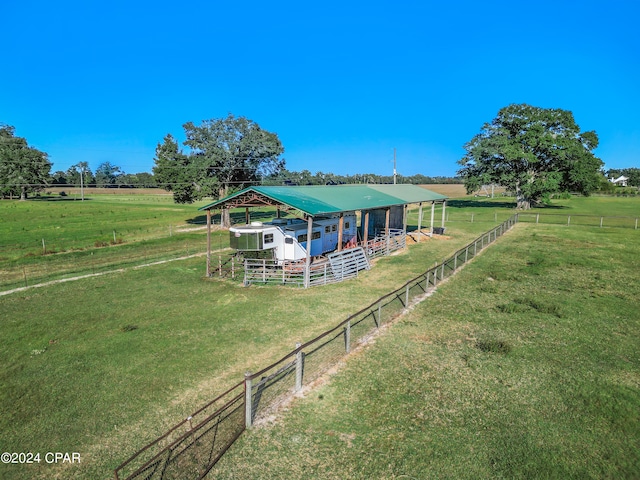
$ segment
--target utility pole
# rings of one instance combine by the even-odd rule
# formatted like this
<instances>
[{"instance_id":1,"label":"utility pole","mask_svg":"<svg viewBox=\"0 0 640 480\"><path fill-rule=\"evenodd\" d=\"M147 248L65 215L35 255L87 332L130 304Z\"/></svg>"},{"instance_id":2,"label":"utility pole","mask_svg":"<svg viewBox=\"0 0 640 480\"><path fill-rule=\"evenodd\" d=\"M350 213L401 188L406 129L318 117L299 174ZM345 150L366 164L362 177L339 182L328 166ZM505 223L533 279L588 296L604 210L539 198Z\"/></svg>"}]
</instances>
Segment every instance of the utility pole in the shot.
<instances>
[{"instance_id":1,"label":"utility pole","mask_svg":"<svg viewBox=\"0 0 640 480\"><path fill-rule=\"evenodd\" d=\"M397 179L396 160L396 148L394 148L394 159L393 178L393 183L394 185L397 183Z\"/></svg>"},{"instance_id":2,"label":"utility pole","mask_svg":"<svg viewBox=\"0 0 640 480\"><path fill-rule=\"evenodd\" d=\"M84 201L84 189L83 180L84 172L84 168L82 165L80 168L80 174L81 192L81 201Z\"/></svg>"}]
</instances>

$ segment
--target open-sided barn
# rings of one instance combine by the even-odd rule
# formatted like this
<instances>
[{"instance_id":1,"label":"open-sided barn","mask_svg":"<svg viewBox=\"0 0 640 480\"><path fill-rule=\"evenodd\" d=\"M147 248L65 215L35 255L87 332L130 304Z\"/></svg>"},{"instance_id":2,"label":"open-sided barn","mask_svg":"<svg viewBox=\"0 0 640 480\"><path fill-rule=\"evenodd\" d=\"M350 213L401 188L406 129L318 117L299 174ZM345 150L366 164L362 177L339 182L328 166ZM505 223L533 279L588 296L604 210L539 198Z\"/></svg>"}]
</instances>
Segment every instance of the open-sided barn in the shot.
<instances>
[{"instance_id":1,"label":"open-sided barn","mask_svg":"<svg viewBox=\"0 0 640 480\"><path fill-rule=\"evenodd\" d=\"M212 211L236 208L246 208L246 225L231 227L231 246L242 252L266 252L268 258L283 268L295 261L304 272L304 287L310 286L311 264L313 257L329 254L336 258L338 252L347 252L354 258L371 255L378 252L389 253L391 243L404 245L407 226L406 218L408 205L419 204L419 233L422 228L424 204L431 204L430 234L433 233L435 203L442 203L444 216L446 197L416 185L334 185L330 186L260 186L250 187L205 206L199 209L207 212L207 275L211 275L210 248ZM251 222L250 208L273 206L277 209L277 218L270 222ZM281 212L297 214L298 218L281 218ZM361 220L359 226L356 221L358 212ZM353 249L362 249L362 255L357 251Z\"/></svg>"}]
</instances>

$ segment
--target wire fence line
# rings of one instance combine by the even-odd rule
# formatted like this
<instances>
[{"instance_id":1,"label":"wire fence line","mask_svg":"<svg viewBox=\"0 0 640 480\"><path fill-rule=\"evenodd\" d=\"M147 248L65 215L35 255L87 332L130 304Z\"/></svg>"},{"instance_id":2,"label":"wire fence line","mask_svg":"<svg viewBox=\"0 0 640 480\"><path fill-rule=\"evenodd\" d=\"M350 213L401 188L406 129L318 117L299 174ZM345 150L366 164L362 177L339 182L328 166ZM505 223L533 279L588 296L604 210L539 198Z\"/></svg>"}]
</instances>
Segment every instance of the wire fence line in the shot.
<instances>
[{"instance_id":1,"label":"wire fence line","mask_svg":"<svg viewBox=\"0 0 640 480\"><path fill-rule=\"evenodd\" d=\"M630 216L613 216L551 213L535 211L526 211L517 213L520 223L530 223L575 226L584 226L606 228L627 228L638 229L640 217ZM497 223L499 214L487 212L452 212L448 211L446 214L445 222L466 222L475 223L492 222Z\"/></svg>"},{"instance_id":2,"label":"wire fence line","mask_svg":"<svg viewBox=\"0 0 640 480\"><path fill-rule=\"evenodd\" d=\"M390 323L414 302L478 255L480 251L493 243L519 221L516 214L457 251L452 256L409 281L310 341L301 344L278 361L255 373L247 372L243 380L136 453L114 470L115 480L141 480L200 479L204 478L245 429L251 427L256 421L269 415L294 394L321 376L343 359L354 348L364 343L382 326Z\"/></svg>"}]
</instances>

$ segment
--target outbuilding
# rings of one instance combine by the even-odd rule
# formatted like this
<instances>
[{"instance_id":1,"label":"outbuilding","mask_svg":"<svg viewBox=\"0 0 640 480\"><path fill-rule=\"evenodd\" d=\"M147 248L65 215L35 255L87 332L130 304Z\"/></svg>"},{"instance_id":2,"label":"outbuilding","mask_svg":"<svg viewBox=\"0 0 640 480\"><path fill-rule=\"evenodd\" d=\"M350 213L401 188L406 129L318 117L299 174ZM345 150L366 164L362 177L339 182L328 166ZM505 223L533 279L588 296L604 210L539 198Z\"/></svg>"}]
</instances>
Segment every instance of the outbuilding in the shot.
<instances>
[{"instance_id":1,"label":"outbuilding","mask_svg":"<svg viewBox=\"0 0 640 480\"><path fill-rule=\"evenodd\" d=\"M288 261L304 261L304 287L310 286L311 259L315 256L360 247L368 254L377 251L376 246L387 246L379 251L388 252L392 237L406 236L408 204L419 204L418 241L422 230L423 205L431 204L431 221L429 225L429 235L433 234L435 203L442 203L442 227L444 227L446 197L416 185L328 185L324 186L260 186L250 187L200 208L207 213L207 275L211 277L211 228L213 211L238 208L245 208L246 225L231 227L231 246L242 251L268 251L276 263L281 265ZM251 222L250 208L276 207L278 217L269 223ZM295 214L298 218L282 218L283 212ZM360 225L356 225L359 211Z\"/></svg>"}]
</instances>

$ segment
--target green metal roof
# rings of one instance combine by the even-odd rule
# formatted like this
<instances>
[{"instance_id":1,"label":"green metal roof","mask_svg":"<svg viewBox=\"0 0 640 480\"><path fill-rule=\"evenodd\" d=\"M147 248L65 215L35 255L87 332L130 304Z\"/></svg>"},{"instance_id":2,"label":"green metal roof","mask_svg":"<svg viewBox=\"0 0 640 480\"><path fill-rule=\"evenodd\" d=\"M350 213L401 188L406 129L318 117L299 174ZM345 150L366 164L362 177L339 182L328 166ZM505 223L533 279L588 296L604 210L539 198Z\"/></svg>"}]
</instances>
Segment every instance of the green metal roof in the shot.
<instances>
[{"instance_id":1,"label":"green metal roof","mask_svg":"<svg viewBox=\"0 0 640 480\"><path fill-rule=\"evenodd\" d=\"M356 185L317 186L258 186L250 187L227 197L200 208L199 210L206 210L216 208L225 208L225 204L233 204L235 200L251 194L257 194L268 198L275 202L287 205L312 216L342 212L346 211L367 210L405 204L445 200L447 197L415 185L370 185L358 184Z\"/></svg>"}]
</instances>

